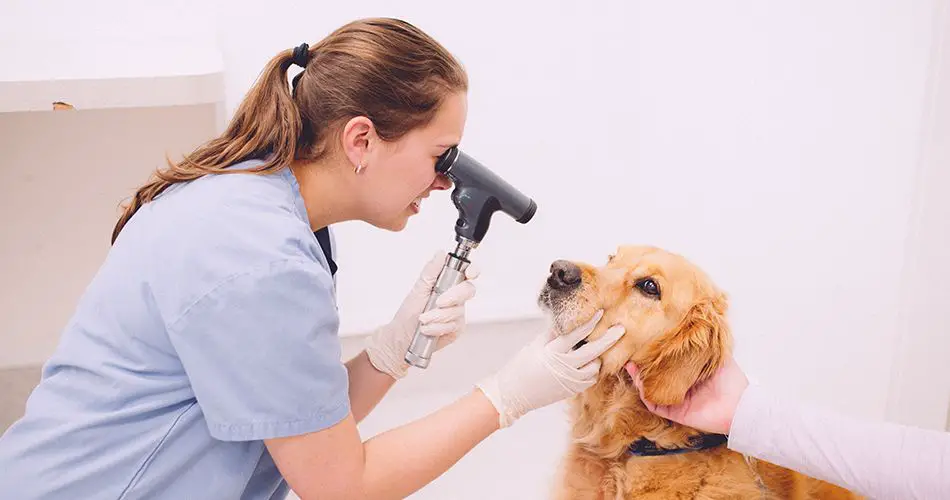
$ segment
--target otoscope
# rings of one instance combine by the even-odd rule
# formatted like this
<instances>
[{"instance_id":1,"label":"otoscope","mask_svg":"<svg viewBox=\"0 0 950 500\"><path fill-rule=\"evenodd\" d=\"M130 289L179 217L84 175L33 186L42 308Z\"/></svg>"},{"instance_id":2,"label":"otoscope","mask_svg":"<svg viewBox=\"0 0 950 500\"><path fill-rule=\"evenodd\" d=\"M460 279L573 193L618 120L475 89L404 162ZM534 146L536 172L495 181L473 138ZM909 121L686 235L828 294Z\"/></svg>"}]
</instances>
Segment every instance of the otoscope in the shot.
<instances>
[{"instance_id":1,"label":"otoscope","mask_svg":"<svg viewBox=\"0 0 950 500\"><path fill-rule=\"evenodd\" d=\"M469 255L480 243L487 232L492 215L497 211L503 212L515 219L518 223L525 224L533 218L537 207L534 201L523 194L473 158L453 146L439 157L435 167L436 171L449 177L455 185L451 198L459 214L455 227L457 247L447 257L424 310L430 310L440 295L464 279L466 268L470 265ZM428 366L438 338L422 334L418 326L405 357L408 364L421 368Z\"/></svg>"}]
</instances>

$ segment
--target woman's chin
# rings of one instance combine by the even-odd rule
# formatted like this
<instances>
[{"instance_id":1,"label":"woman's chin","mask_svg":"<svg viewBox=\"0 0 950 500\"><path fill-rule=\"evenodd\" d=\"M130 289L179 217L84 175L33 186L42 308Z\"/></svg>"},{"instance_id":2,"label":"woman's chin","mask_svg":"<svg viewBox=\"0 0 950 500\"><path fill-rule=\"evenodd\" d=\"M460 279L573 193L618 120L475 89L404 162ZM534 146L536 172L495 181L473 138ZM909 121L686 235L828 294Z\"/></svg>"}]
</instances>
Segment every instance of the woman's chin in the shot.
<instances>
[{"instance_id":1,"label":"woman's chin","mask_svg":"<svg viewBox=\"0 0 950 500\"><path fill-rule=\"evenodd\" d=\"M366 221L375 227L394 232L399 232L405 229L412 214L408 212L399 216L384 220Z\"/></svg>"}]
</instances>

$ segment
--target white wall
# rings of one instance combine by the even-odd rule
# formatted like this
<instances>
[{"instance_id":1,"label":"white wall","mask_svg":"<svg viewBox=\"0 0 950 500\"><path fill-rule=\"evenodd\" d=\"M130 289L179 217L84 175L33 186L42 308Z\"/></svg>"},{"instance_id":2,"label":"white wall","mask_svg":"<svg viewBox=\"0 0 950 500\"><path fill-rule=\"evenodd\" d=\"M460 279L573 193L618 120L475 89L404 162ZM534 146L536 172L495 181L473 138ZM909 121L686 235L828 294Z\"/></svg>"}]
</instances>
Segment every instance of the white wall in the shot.
<instances>
[{"instance_id":1,"label":"white wall","mask_svg":"<svg viewBox=\"0 0 950 500\"><path fill-rule=\"evenodd\" d=\"M107 38L134 35L149 35L155 37L156 44L184 33L199 36L206 33L209 38L215 37L215 3L210 1L168 0L160 2L145 0L88 0L81 2L72 2L65 0L4 0L0 7L0 41L7 43L13 41L22 46L25 52L31 49L22 42L49 39L67 39L81 33L88 37ZM43 52L35 54L37 58L44 57L57 58L57 52ZM123 60L114 62L118 68L128 65L135 65L137 61ZM65 67L69 67L70 60L60 62ZM62 51L67 52L70 47L61 47Z\"/></svg>"},{"instance_id":2,"label":"white wall","mask_svg":"<svg viewBox=\"0 0 950 500\"><path fill-rule=\"evenodd\" d=\"M755 378L788 393L862 415L884 417L901 303L900 292L931 53L933 0L767 2L613 2L552 4L545 2L446 3L436 1L321 3L282 0L210 2L187 8L180 1L139 16L140 2L113 2L87 16L85 4L54 3L73 17L45 15L46 2L16 1L14 14L63 29L85 29L106 13L108 22L157 31L175 22L215 32L225 59L228 107L231 111L271 55L304 41L315 41L340 24L360 16L391 15L407 18L435 36L463 60L471 75L470 116L462 147L538 200L539 214L525 227L499 217L475 257L484 271L478 296L469 309L472 321L535 315L534 296L551 259L561 257L600 260L619 243L652 243L683 253L707 269L731 295L740 357ZM434 196L404 234L386 234L355 223L339 226L341 296L344 333L359 332L388 319L433 248L452 244L454 213L445 193ZM922 322L936 322L938 311L924 309Z\"/></svg>"},{"instance_id":3,"label":"white wall","mask_svg":"<svg viewBox=\"0 0 950 500\"><path fill-rule=\"evenodd\" d=\"M394 14L411 20L438 38L460 57L471 73L470 115L463 147L539 201L537 218L524 228L499 217L476 256L484 271L477 300L470 306L471 319L484 320L535 314L534 296L551 259L561 257L601 260L617 243L646 242L682 252L706 268L731 293L740 355L756 379L799 396L864 415L883 416L897 323L901 277L930 55L932 2L899 0L812 2L614 2L549 4L510 1L491 6L439 2L311 4L274 0L268 8L288 15L278 23L259 22L259 2L229 2L219 22L228 75L229 106L234 106L266 60L277 50L314 40L353 17ZM360 331L388 318L417 269L436 245L451 245L453 214L446 194L432 201L404 234L385 234L355 223L338 228L342 249L340 290L346 331Z\"/></svg>"}]
</instances>

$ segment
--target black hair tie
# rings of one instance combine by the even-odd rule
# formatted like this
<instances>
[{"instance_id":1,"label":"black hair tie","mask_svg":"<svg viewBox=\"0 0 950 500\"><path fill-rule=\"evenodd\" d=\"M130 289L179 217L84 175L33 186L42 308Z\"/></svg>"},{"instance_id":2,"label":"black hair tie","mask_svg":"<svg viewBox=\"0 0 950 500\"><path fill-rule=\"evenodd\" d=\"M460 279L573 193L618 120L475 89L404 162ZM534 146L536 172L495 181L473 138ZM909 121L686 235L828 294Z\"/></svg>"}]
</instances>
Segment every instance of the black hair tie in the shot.
<instances>
[{"instance_id":1,"label":"black hair tie","mask_svg":"<svg viewBox=\"0 0 950 500\"><path fill-rule=\"evenodd\" d=\"M306 68L310 58L309 47L308 43L302 43L302 44L293 49L292 63L302 68Z\"/></svg>"}]
</instances>

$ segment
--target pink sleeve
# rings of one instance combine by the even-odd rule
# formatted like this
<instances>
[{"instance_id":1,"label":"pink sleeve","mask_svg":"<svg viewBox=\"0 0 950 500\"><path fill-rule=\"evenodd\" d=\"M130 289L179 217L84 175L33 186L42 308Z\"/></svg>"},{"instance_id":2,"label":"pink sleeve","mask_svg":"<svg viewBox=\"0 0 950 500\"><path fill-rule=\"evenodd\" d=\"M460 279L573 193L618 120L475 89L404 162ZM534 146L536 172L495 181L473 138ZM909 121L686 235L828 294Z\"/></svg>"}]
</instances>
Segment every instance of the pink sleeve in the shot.
<instances>
[{"instance_id":1,"label":"pink sleeve","mask_svg":"<svg viewBox=\"0 0 950 500\"><path fill-rule=\"evenodd\" d=\"M843 487L862 495L877 499L950 499L950 433L913 428L889 423L858 420L815 408L783 402L759 387L749 386L739 403L729 438L729 449L761 459Z\"/></svg>"}]
</instances>

